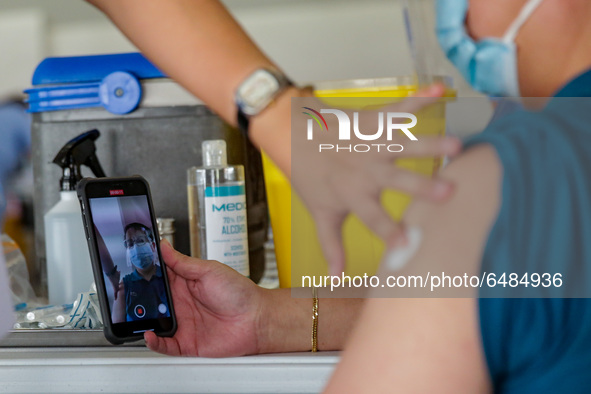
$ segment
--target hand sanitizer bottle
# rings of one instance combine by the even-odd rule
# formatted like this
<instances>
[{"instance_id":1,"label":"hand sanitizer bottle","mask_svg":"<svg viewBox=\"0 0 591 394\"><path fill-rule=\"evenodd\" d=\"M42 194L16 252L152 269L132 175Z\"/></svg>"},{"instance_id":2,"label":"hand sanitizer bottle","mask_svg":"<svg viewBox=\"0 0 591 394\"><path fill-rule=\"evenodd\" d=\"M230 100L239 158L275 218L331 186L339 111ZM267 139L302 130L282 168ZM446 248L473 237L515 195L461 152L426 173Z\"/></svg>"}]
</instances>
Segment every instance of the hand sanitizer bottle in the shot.
<instances>
[{"instance_id":1,"label":"hand sanitizer bottle","mask_svg":"<svg viewBox=\"0 0 591 394\"><path fill-rule=\"evenodd\" d=\"M244 174L244 167L240 165L227 165L226 144L224 140L210 140L202 142L203 167L193 167L188 170L188 197L191 249L191 256L199 258L219 261L229 266L245 276L249 276L249 259L246 204Z\"/></svg>"}]
</instances>

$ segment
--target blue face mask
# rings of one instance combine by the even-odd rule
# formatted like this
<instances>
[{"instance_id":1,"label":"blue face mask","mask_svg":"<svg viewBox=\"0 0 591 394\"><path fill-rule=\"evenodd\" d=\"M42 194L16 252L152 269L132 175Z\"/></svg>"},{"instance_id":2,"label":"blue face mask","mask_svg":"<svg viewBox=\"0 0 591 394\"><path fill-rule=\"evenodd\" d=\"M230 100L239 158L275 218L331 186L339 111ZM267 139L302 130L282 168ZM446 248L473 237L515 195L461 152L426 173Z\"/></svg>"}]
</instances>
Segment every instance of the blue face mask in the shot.
<instances>
[{"instance_id":1,"label":"blue face mask","mask_svg":"<svg viewBox=\"0 0 591 394\"><path fill-rule=\"evenodd\" d=\"M128 256L129 261L137 268L142 270L148 268L153 262L153 257L154 255L149 242L143 244L138 246L137 244L127 250Z\"/></svg>"},{"instance_id":2,"label":"blue face mask","mask_svg":"<svg viewBox=\"0 0 591 394\"><path fill-rule=\"evenodd\" d=\"M468 6L468 0L437 0L436 10L437 20L437 34L440 45L450 61L455 65L474 89L491 96L520 97L515 39L519 30L543 0L529 0L523 8L502 39L489 38L476 42L466 33L465 22Z\"/></svg>"}]
</instances>

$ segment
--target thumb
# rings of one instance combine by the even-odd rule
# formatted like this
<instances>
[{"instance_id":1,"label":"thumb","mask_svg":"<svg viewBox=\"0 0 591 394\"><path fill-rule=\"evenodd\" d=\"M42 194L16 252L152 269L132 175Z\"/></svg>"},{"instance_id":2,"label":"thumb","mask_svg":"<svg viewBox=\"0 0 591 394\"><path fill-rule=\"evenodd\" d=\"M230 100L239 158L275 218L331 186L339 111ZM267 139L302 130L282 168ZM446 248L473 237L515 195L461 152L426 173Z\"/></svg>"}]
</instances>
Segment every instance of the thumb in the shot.
<instances>
[{"instance_id":1,"label":"thumb","mask_svg":"<svg viewBox=\"0 0 591 394\"><path fill-rule=\"evenodd\" d=\"M171 338L158 337L154 332L150 331L146 331L144 334L144 339L147 347L151 350L159 353L176 356L180 356L182 353L179 344L175 339Z\"/></svg>"},{"instance_id":2,"label":"thumb","mask_svg":"<svg viewBox=\"0 0 591 394\"><path fill-rule=\"evenodd\" d=\"M169 268L176 274L189 279L197 279L205 274L208 270L209 266L209 262L207 261L187 256L175 250L169 242L165 239L160 242L162 256L168 268Z\"/></svg>"},{"instance_id":3,"label":"thumb","mask_svg":"<svg viewBox=\"0 0 591 394\"><path fill-rule=\"evenodd\" d=\"M345 270L345 255L342 240L342 227L344 219L325 217L318 217L316 221L317 232L319 241L325 257L328 263L329 273L331 275L339 275Z\"/></svg>"}]
</instances>

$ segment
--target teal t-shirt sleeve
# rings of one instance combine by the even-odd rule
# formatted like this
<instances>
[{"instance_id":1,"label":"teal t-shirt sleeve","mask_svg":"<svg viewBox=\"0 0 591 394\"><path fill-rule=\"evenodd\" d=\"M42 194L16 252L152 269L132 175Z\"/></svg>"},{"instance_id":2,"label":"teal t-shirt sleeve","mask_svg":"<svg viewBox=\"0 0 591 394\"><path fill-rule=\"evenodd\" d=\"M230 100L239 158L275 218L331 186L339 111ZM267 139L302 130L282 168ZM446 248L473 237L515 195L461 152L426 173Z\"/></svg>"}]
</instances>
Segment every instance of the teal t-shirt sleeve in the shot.
<instances>
[{"instance_id":1,"label":"teal t-shirt sleeve","mask_svg":"<svg viewBox=\"0 0 591 394\"><path fill-rule=\"evenodd\" d=\"M489 297L591 297L590 277L591 264L584 264L585 258L591 256L591 244L584 235L591 237L591 181L591 135L585 123L566 117L552 117L552 110L542 113L520 111L492 124L482 133L466 141L466 150L477 144L490 144L495 150L502 168L501 203L498 215L489 235L482 260L482 271L496 275L498 281L504 273L507 284L490 288L484 287L480 296ZM516 280L509 283L511 273Z\"/></svg>"},{"instance_id":2,"label":"teal t-shirt sleeve","mask_svg":"<svg viewBox=\"0 0 591 394\"><path fill-rule=\"evenodd\" d=\"M510 274L517 274L519 285L513 288L508 284L480 290L479 313L483 347L495 392L587 392L591 386L588 372L581 374L583 366L591 370L591 303L588 297L591 260L591 193L591 132L587 130L591 119L579 116L568 116L569 112L591 114L591 107L575 108L579 103L560 102L541 113L521 111L508 115L492 124L482 133L466 141L466 149L479 144L489 144L494 148L502 167L501 204L497 218L491 229L482 258L481 271L499 276L504 273L508 283ZM535 274L562 274L562 286L532 286L531 275ZM583 297L575 300L555 297ZM526 288L524 274L530 283Z\"/></svg>"}]
</instances>

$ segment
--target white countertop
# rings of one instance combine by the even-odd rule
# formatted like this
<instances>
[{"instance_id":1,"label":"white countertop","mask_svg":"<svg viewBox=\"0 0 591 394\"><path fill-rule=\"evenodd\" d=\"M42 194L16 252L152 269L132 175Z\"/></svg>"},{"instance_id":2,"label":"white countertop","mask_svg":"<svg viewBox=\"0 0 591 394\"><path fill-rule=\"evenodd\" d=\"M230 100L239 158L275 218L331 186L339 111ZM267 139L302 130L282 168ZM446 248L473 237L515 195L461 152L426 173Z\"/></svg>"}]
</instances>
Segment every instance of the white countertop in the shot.
<instances>
[{"instance_id":1,"label":"white countertop","mask_svg":"<svg viewBox=\"0 0 591 394\"><path fill-rule=\"evenodd\" d=\"M15 393L32 392L87 393L94 392L187 393L315 393L322 390L339 359L339 352L277 354L218 359L171 357L160 355L143 348L98 347L94 348L0 348L0 392Z\"/></svg>"}]
</instances>

